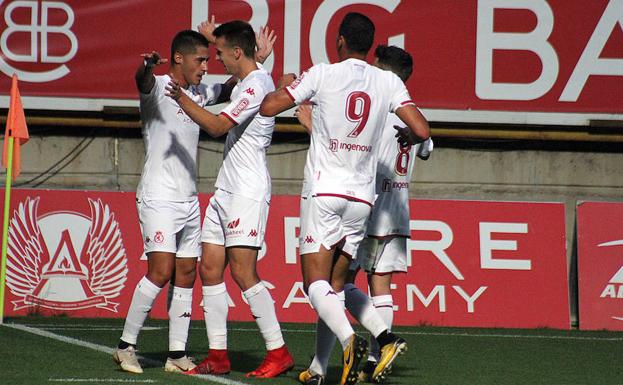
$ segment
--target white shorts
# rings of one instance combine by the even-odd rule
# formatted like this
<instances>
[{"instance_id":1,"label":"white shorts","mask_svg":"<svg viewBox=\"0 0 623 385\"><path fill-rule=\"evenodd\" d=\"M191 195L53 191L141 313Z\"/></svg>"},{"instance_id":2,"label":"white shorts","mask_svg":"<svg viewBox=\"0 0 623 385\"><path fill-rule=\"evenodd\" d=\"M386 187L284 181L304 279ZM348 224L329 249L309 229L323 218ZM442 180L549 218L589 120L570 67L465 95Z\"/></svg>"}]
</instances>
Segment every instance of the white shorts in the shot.
<instances>
[{"instance_id":1,"label":"white shorts","mask_svg":"<svg viewBox=\"0 0 623 385\"><path fill-rule=\"evenodd\" d=\"M359 267L369 273L380 273L403 272L407 272L407 254L406 252L407 238L398 236L382 239L371 237L367 237L362 241L357 253L356 258L354 258L349 269L354 270Z\"/></svg>"},{"instance_id":2,"label":"white shorts","mask_svg":"<svg viewBox=\"0 0 623 385\"><path fill-rule=\"evenodd\" d=\"M201 233L200 212L199 202L197 198L191 201L183 202L137 198L137 207L142 236L144 243L144 252L166 252L175 253L178 258L198 258L201 254L200 237Z\"/></svg>"},{"instance_id":3,"label":"white shorts","mask_svg":"<svg viewBox=\"0 0 623 385\"><path fill-rule=\"evenodd\" d=\"M371 208L368 204L339 197L329 196L314 196L310 194L302 198L300 208L300 221L299 251L301 255L320 251L321 245L328 249L336 245L349 255L353 256L365 234L365 227Z\"/></svg>"},{"instance_id":4,"label":"white shorts","mask_svg":"<svg viewBox=\"0 0 623 385\"><path fill-rule=\"evenodd\" d=\"M236 246L261 247L264 239L265 231L269 208L268 201L257 201L240 195L217 189L215 193L211 198L205 214L201 238L201 242L222 245L226 247Z\"/></svg>"}]
</instances>

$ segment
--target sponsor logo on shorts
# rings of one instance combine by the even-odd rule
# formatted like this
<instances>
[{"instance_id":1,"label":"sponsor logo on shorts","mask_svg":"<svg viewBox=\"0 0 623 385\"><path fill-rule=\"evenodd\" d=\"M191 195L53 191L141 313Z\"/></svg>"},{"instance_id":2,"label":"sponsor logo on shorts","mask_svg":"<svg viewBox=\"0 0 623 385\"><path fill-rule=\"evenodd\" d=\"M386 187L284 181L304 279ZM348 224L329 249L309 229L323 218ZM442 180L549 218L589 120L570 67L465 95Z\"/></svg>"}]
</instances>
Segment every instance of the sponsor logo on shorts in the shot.
<instances>
[{"instance_id":1,"label":"sponsor logo on shorts","mask_svg":"<svg viewBox=\"0 0 623 385\"><path fill-rule=\"evenodd\" d=\"M341 142L337 139L330 139L329 146L330 151L334 152L341 151L345 151L349 152L353 151L358 152L372 152L373 148L372 145L362 145L354 143L349 143Z\"/></svg>"},{"instance_id":2,"label":"sponsor logo on shorts","mask_svg":"<svg viewBox=\"0 0 623 385\"><path fill-rule=\"evenodd\" d=\"M191 313L187 312L185 312L178 317L179 318L189 318L191 317Z\"/></svg>"},{"instance_id":3,"label":"sponsor logo on shorts","mask_svg":"<svg viewBox=\"0 0 623 385\"><path fill-rule=\"evenodd\" d=\"M233 108L231 112L232 116L237 117L238 117L243 110L249 105L249 100L246 98L242 98L244 99L241 99L237 106Z\"/></svg>"},{"instance_id":4,"label":"sponsor logo on shorts","mask_svg":"<svg viewBox=\"0 0 623 385\"><path fill-rule=\"evenodd\" d=\"M240 218L238 218L232 221L227 224L227 228L232 229L236 228L239 224L240 220Z\"/></svg>"},{"instance_id":5,"label":"sponsor logo on shorts","mask_svg":"<svg viewBox=\"0 0 623 385\"><path fill-rule=\"evenodd\" d=\"M248 236L251 237L257 237L257 231L254 229L253 229L249 232Z\"/></svg>"},{"instance_id":6,"label":"sponsor logo on shorts","mask_svg":"<svg viewBox=\"0 0 623 385\"><path fill-rule=\"evenodd\" d=\"M304 243L309 243L307 244L315 243L315 241L311 235L307 235L304 240Z\"/></svg>"},{"instance_id":7,"label":"sponsor logo on shorts","mask_svg":"<svg viewBox=\"0 0 623 385\"><path fill-rule=\"evenodd\" d=\"M163 231L156 231L155 235L154 236L154 242L159 244L163 242L164 240L164 236L162 232Z\"/></svg>"}]
</instances>

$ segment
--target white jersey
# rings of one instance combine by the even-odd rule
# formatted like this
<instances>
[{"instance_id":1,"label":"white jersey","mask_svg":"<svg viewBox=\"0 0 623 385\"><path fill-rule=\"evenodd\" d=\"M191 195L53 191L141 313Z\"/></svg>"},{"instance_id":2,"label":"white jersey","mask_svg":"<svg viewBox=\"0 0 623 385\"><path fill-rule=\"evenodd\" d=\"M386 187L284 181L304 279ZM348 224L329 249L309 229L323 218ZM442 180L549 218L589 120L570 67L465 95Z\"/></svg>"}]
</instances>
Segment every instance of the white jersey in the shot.
<instances>
[{"instance_id":1,"label":"white jersey","mask_svg":"<svg viewBox=\"0 0 623 385\"><path fill-rule=\"evenodd\" d=\"M229 130L226 140L223 157L223 162L216 181L216 187L232 193L238 194L259 201L264 200L269 201L271 192L271 182L266 159L266 150L270 144L274 127L275 118L271 117L264 117L259 114L259 107L266 94L275 89L273 81L268 72L261 68L247 75L232 91L231 102L221 113L233 122L235 126Z\"/></svg>"},{"instance_id":2,"label":"white jersey","mask_svg":"<svg viewBox=\"0 0 623 385\"><path fill-rule=\"evenodd\" d=\"M377 198L374 203L367 229L367 235L381 237L393 235L409 237L410 233L409 220L409 186L416 157L416 153L418 145L402 147L397 143L395 125L404 127L404 123L392 112L388 117L380 138L378 165L376 176L376 190Z\"/></svg>"},{"instance_id":3,"label":"white jersey","mask_svg":"<svg viewBox=\"0 0 623 385\"><path fill-rule=\"evenodd\" d=\"M140 93L140 111L145 149L145 161L139 184L137 188L137 196L143 198L176 201L188 201L193 199L197 196L196 179L196 159L199 135L199 127L179 106L176 101L165 95L165 87L171 79L168 75L155 76L155 83L149 94ZM220 92L220 84L209 87L203 84L196 86L190 86L187 90L183 90L192 100L202 107L215 102Z\"/></svg>"},{"instance_id":4,"label":"white jersey","mask_svg":"<svg viewBox=\"0 0 623 385\"><path fill-rule=\"evenodd\" d=\"M314 66L285 89L297 105L309 99L315 105L312 115L312 128L310 148L307 155L304 188L310 189L313 195L328 195L339 196L372 204L374 197L374 184L380 133L389 112L412 102L406 88L401 80L394 74L369 65L365 62L357 59L350 59L334 64L319 64Z\"/></svg>"}]
</instances>

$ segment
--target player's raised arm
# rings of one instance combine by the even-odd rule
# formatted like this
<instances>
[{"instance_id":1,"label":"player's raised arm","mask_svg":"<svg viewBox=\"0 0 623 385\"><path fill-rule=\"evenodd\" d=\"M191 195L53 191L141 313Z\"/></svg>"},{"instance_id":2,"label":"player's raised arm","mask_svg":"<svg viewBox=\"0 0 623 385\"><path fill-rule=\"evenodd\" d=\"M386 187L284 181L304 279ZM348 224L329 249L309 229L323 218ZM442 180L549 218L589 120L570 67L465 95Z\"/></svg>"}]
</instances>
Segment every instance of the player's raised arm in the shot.
<instances>
[{"instance_id":1,"label":"player's raised arm","mask_svg":"<svg viewBox=\"0 0 623 385\"><path fill-rule=\"evenodd\" d=\"M430 127L425 117L421 113L418 108L411 104L409 104L399 108L394 113L408 126L399 131L399 142L404 143L413 144L422 142L426 140L430 137Z\"/></svg>"},{"instance_id":2,"label":"player's raised arm","mask_svg":"<svg viewBox=\"0 0 623 385\"><path fill-rule=\"evenodd\" d=\"M296 79L296 75L290 73L282 76L278 84L278 89L267 94L261 104L260 109L260 114L264 116L272 117L294 106L295 104L294 100L291 95L284 89Z\"/></svg>"},{"instance_id":3,"label":"player's raised arm","mask_svg":"<svg viewBox=\"0 0 623 385\"><path fill-rule=\"evenodd\" d=\"M161 58L159 54L155 50L150 53L141 54L143 61L139 66L135 74L135 79L137 88L141 93L145 94L149 94L153 87L155 83L155 79L153 73L153 68L158 65L163 64L169 61L165 58Z\"/></svg>"},{"instance_id":4,"label":"player's raised arm","mask_svg":"<svg viewBox=\"0 0 623 385\"><path fill-rule=\"evenodd\" d=\"M222 115L216 115L202 108L190 99L182 90L177 80L172 79L166 87L167 95L177 102L187 115L212 137L218 137L226 133L234 126L233 122Z\"/></svg>"}]
</instances>

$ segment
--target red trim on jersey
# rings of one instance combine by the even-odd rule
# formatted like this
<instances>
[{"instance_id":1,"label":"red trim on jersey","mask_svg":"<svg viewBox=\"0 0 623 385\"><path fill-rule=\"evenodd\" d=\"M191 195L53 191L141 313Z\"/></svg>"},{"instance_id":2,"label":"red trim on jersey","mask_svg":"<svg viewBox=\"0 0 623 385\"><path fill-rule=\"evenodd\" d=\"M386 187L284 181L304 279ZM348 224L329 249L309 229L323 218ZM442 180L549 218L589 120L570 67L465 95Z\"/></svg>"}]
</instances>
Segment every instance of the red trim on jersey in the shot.
<instances>
[{"instance_id":1,"label":"red trim on jersey","mask_svg":"<svg viewBox=\"0 0 623 385\"><path fill-rule=\"evenodd\" d=\"M285 87L284 89L287 94L292 100L294 102L295 102L295 98L290 92L288 89L288 87Z\"/></svg>"},{"instance_id":2,"label":"red trim on jersey","mask_svg":"<svg viewBox=\"0 0 623 385\"><path fill-rule=\"evenodd\" d=\"M238 125L238 121L237 123L231 116L224 112L222 112L219 114L224 116L229 120L235 125Z\"/></svg>"},{"instance_id":3,"label":"red trim on jersey","mask_svg":"<svg viewBox=\"0 0 623 385\"><path fill-rule=\"evenodd\" d=\"M415 105L415 102L411 100L408 100L403 102L399 105L401 106L408 105L406 104L411 104Z\"/></svg>"},{"instance_id":4,"label":"red trim on jersey","mask_svg":"<svg viewBox=\"0 0 623 385\"><path fill-rule=\"evenodd\" d=\"M373 204L365 200L346 195L331 193L316 193L315 196L330 196L337 197L345 199L352 201L363 203L367 204L372 207L374 205Z\"/></svg>"}]
</instances>

